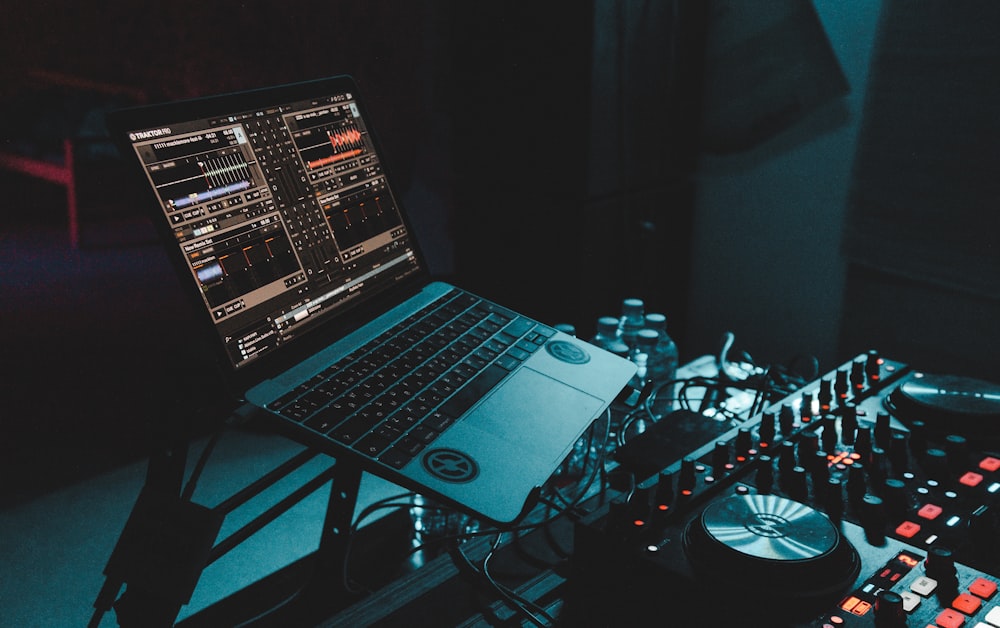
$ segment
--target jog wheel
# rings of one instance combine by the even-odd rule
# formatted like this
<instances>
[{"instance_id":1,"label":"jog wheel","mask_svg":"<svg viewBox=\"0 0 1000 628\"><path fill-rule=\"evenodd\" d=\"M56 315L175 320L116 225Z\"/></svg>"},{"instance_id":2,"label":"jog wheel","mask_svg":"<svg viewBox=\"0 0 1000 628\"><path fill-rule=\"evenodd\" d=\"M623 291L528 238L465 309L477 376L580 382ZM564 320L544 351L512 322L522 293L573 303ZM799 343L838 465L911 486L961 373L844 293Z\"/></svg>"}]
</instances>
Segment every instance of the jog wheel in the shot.
<instances>
[{"instance_id":1,"label":"jog wheel","mask_svg":"<svg viewBox=\"0 0 1000 628\"><path fill-rule=\"evenodd\" d=\"M989 442L996 442L998 438L997 430L1000 425L1000 385L976 379L956 376L916 373L887 396L884 404L899 420L908 425L913 421L922 421L934 434L956 434Z\"/></svg>"},{"instance_id":2,"label":"jog wheel","mask_svg":"<svg viewBox=\"0 0 1000 628\"><path fill-rule=\"evenodd\" d=\"M683 549L696 576L740 592L757 601L791 602L820 599L843 591L853 584L860 570L860 557L855 549L826 515L803 504L777 495L744 495L728 497L710 504L686 527L683 537Z\"/></svg>"}]
</instances>

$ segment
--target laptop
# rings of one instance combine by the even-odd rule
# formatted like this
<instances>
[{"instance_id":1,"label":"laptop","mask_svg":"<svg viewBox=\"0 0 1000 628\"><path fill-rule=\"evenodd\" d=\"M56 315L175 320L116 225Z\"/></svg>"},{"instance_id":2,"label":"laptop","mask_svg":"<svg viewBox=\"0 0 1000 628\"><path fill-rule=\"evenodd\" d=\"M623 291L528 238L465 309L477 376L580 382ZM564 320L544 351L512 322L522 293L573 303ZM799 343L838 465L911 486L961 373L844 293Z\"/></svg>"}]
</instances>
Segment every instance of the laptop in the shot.
<instances>
[{"instance_id":1,"label":"laptop","mask_svg":"<svg viewBox=\"0 0 1000 628\"><path fill-rule=\"evenodd\" d=\"M578 438L621 392L636 371L632 363L489 300L432 277L388 172L356 82L347 75L256 90L138 107L109 113L107 125L153 197L148 207L167 250L202 319L207 341L214 346L227 384L236 398L263 409L283 434L341 460L357 461L361 469L497 525L515 521L533 505L533 497L568 455Z\"/></svg>"}]
</instances>

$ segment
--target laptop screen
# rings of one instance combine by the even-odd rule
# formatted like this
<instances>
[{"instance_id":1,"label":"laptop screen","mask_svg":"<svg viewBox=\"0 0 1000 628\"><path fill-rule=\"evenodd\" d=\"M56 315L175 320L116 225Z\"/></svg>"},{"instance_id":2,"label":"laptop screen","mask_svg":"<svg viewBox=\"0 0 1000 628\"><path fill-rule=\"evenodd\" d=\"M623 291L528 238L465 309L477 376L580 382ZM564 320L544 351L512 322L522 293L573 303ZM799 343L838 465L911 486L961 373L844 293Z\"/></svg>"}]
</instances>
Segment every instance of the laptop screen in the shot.
<instances>
[{"instance_id":1,"label":"laptop screen","mask_svg":"<svg viewBox=\"0 0 1000 628\"><path fill-rule=\"evenodd\" d=\"M133 118L147 126L124 129L159 204L157 219L166 222L233 367L239 370L306 333L337 312L377 294L420 270L421 262L386 176L351 83L332 81L340 90L287 101L273 100L282 91L249 92L245 100L233 95L165 107L162 119L157 119L155 108ZM310 89L290 89L296 97Z\"/></svg>"}]
</instances>

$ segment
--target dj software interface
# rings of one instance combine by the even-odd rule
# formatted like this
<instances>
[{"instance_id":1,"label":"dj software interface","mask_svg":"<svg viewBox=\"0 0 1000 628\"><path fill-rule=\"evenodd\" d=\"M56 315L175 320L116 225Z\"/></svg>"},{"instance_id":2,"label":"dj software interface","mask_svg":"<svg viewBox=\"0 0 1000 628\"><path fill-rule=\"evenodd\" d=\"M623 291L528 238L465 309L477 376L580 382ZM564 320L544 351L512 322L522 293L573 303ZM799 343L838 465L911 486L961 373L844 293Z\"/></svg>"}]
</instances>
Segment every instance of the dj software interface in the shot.
<instances>
[{"instance_id":1,"label":"dj software interface","mask_svg":"<svg viewBox=\"0 0 1000 628\"><path fill-rule=\"evenodd\" d=\"M348 93L343 95L133 133L132 142L191 270L201 287L206 307L210 309L235 365L241 366L300 333L321 316L352 298L363 285L367 290L392 283L418 268L409 234L386 183L385 173L356 103Z\"/></svg>"}]
</instances>

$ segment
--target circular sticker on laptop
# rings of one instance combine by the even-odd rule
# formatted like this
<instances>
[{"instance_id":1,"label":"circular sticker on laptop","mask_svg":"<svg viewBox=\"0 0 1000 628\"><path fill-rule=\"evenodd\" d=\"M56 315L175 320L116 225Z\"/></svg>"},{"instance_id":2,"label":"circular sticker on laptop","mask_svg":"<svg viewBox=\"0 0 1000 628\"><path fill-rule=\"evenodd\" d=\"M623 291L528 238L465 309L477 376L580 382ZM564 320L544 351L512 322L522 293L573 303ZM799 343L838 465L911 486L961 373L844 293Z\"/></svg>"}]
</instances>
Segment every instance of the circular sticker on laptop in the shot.
<instances>
[{"instance_id":1,"label":"circular sticker on laptop","mask_svg":"<svg viewBox=\"0 0 1000 628\"><path fill-rule=\"evenodd\" d=\"M545 347L549 354L561 361L573 364L583 364L589 362L591 356L584 349L576 344L567 341L559 340L554 340L547 343Z\"/></svg>"},{"instance_id":2,"label":"circular sticker on laptop","mask_svg":"<svg viewBox=\"0 0 1000 628\"><path fill-rule=\"evenodd\" d=\"M440 448L430 450L424 454L422 461L424 468L433 476L442 480L455 483L464 483L472 480L477 476L479 471L478 466L472 458L462 452L451 449Z\"/></svg>"}]
</instances>

